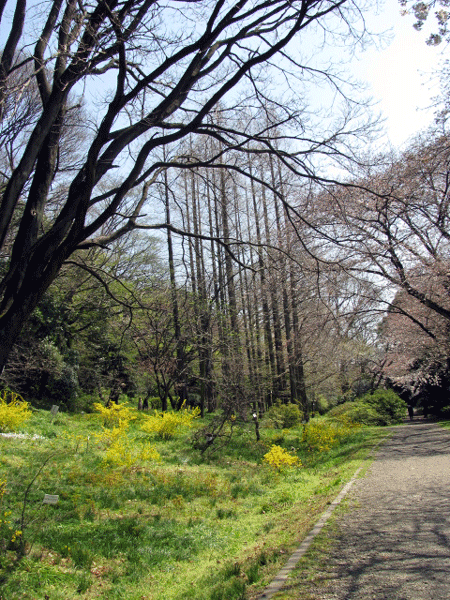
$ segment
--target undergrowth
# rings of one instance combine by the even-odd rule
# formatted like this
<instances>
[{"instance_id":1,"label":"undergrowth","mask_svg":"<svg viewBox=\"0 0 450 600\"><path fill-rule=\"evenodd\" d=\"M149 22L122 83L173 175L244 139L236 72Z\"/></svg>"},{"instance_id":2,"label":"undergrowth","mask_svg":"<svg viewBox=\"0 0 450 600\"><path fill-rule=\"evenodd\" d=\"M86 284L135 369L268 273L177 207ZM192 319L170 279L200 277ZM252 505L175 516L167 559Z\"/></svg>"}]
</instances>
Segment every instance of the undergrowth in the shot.
<instances>
[{"instance_id":1,"label":"undergrowth","mask_svg":"<svg viewBox=\"0 0 450 600\"><path fill-rule=\"evenodd\" d=\"M18 394L7 389L0 392L0 432L16 432L29 418L30 420L32 414L26 401Z\"/></svg>"},{"instance_id":2,"label":"undergrowth","mask_svg":"<svg viewBox=\"0 0 450 600\"><path fill-rule=\"evenodd\" d=\"M1 523L0 528L0 597L10 600L21 598L77 598L171 600L181 599L210 600L249 598L267 584L334 495L353 472L377 435L378 430L318 420L286 430L263 428L260 442L256 442L251 422L235 429L231 444L204 455L193 449L191 431L200 423L193 411L172 415L178 424L169 436L149 424L149 419L164 420L157 412L150 417L130 408L102 407L98 414L72 415L35 410L20 430L29 437L0 438ZM46 494L58 498L55 504L43 503ZM19 538L22 552L16 551ZM25 523L23 533L17 523Z\"/></svg>"}]
</instances>

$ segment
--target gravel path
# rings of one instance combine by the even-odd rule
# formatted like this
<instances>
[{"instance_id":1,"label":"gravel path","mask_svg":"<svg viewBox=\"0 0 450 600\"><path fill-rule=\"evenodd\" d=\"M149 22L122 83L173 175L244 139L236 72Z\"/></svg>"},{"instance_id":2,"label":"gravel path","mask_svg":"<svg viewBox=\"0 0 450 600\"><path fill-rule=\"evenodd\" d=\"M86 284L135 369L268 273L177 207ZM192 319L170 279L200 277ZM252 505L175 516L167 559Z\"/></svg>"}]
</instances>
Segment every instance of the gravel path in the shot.
<instances>
[{"instance_id":1,"label":"gravel path","mask_svg":"<svg viewBox=\"0 0 450 600\"><path fill-rule=\"evenodd\" d=\"M395 429L393 435L380 448L373 463L363 479L358 480L349 495L350 510L339 518L339 531L337 543L327 562L327 584L320 592L320 600L450 600L450 432L433 423L415 420Z\"/></svg>"}]
</instances>

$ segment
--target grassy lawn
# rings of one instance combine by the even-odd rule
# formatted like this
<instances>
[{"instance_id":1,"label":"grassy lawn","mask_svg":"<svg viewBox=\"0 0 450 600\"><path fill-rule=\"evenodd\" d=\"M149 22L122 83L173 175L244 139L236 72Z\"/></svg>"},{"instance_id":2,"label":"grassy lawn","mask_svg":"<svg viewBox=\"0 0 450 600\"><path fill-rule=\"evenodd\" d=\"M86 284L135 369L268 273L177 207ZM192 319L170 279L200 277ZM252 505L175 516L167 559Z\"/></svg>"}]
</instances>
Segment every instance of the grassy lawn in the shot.
<instances>
[{"instance_id":1,"label":"grassy lawn","mask_svg":"<svg viewBox=\"0 0 450 600\"><path fill-rule=\"evenodd\" d=\"M214 452L214 447L203 454L192 446L193 431L202 424L195 421L168 440L142 429L146 416L134 410L125 436L116 436L98 414L52 416L48 411L34 410L31 419L20 429L27 437L0 437L0 596L1 600L90 598L138 600L230 600L255 598L274 576L329 503L386 431L380 428L356 427L330 442L326 426L316 430L316 438L305 439L302 426L285 431L261 427L261 440L257 443L252 423L236 426L231 442ZM274 444L301 460L301 464L278 469L263 460ZM43 504L44 494L59 496L57 504Z\"/></svg>"},{"instance_id":2,"label":"grassy lawn","mask_svg":"<svg viewBox=\"0 0 450 600\"><path fill-rule=\"evenodd\" d=\"M450 420L446 419L445 421L439 421L439 424L446 429L449 429L450 431Z\"/></svg>"}]
</instances>

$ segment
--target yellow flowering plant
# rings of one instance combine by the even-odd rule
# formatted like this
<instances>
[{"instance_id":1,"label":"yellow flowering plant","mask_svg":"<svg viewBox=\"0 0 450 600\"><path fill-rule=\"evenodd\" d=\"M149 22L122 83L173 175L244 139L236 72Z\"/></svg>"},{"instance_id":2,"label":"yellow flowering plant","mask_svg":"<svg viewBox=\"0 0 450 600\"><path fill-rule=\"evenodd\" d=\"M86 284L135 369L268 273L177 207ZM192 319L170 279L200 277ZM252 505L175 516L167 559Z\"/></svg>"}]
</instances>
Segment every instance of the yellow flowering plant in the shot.
<instances>
[{"instance_id":1,"label":"yellow flowering plant","mask_svg":"<svg viewBox=\"0 0 450 600\"><path fill-rule=\"evenodd\" d=\"M149 444L140 447L123 432L122 435L116 436L106 451L103 460L104 466L115 466L129 469L134 466L137 462L157 461L160 459L160 455L154 447Z\"/></svg>"},{"instance_id":2,"label":"yellow flowering plant","mask_svg":"<svg viewBox=\"0 0 450 600\"><path fill-rule=\"evenodd\" d=\"M306 424L303 429L302 440L311 452L328 452L333 447L337 445L344 439L348 438L359 426L348 419L328 420L313 420Z\"/></svg>"},{"instance_id":3,"label":"yellow flowering plant","mask_svg":"<svg viewBox=\"0 0 450 600\"><path fill-rule=\"evenodd\" d=\"M3 432L9 431L14 432L26 421L31 417L32 413L29 409L28 403L18 394L7 389L5 389L0 392L0 431Z\"/></svg>"},{"instance_id":4,"label":"yellow flowering plant","mask_svg":"<svg viewBox=\"0 0 450 600\"><path fill-rule=\"evenodd\" d=\"M153 415L148 415L140 428L147 433L154 434L162 440L169 440L179 434L184 430L193 426L193 421L200 416L200 409L197 407L193 409L182 409L177 412L165 412L161 413L156 410Z\"/></svg>"},{"instance_id":5,"label":"yellow flowering plant","mask_svg":"<svg viewBox=\"0 0 450 600\"><path fill-rule=\"evenodd\" d=\"M95 433L94 437L99 445L104 448L103 465L107 467L115 466L116 467L130 468L140 461L158 461L160 456L156 449L148 443L143 446L132 437L128 432L129 421L124 418L119 424L108 429L104 427L100 433Z\"/></svg>"},{"instance_id":6,"label":"yellow flowering plant","mask_svg":"<svg viewBox=\"0 0 450 600\"><path fill-rule=\"evenodd\" d=\"M104 406L100 403L94 403L93 407L100 415L102 417L104 426L110 428L128 425L129 421L136 419L136 415L133 414L133 410L127 403L121 404L109 403L108 406Z\"/></svg>"},{"instance_id":7,"label":"yellow flowering plant","mask_svg":"<svg viewBox=\"0 0 450 600\"><path fill-rule=\"evenodd\" d=\"M301 467L302 464L299 458L295 455L289 452L283 448L277 445L273 444L268 452L264 455L263 460L264 462L277 471L281 471L286 468L291 467Z\"/></svg>"}]
</instances>

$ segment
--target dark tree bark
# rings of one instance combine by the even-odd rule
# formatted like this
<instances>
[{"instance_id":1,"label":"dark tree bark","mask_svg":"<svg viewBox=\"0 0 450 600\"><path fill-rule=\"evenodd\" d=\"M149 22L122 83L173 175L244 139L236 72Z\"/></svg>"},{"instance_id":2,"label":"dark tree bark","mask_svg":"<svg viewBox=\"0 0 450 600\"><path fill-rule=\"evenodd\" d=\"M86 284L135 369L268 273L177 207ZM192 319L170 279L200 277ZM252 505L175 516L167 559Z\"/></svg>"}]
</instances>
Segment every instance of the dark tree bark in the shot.
<instances>
[{"instance_id":1,"label":"dark tree bark","mask_svg":"<svg viewBox=\"0 0 450 600\"><path fill-rule=\"evenodd\" d=\"M139 0L124 3L117 0L96 0L87 7L73 0L54 0L42 6L43 21L30 56L34 71L30 76L40 93L40 114L28 132L17 164L6 177L0 205L0 246L6 254L4 276L0 284L0 372L24 323L70 256L96 245L104 247L137 228L150 229L168 228L168 224L144 221L146 200L137 192L145 182L153 183L166 168L185 169L193 167L185 157L164 162L160 149L174 147L190 136L211 136L220 140L225 153L250 151L251 142L264 142L267 153L274 151L265 131L250 135L245 128L236 129L209 123L207 117L229 92L249 82L255 89L255 101L267 104L265 93L260 95L259 69L264 65L282 69L272 59L282 51L294 53L290 67L305 72L290 44L303 30L335 13L338 26L345 25L344 0L257 0L251 4L240 2L157 3L153 0ZM95 79L96 90L105 90L101 112L84 122L85 145L77 158L60 164L64 142L63 134L76 107L83 102L82 92ZM12 75L21 52L21 31L38 27L39 21L26 13L24 1L19 0L0 66L0 106L7 81ZM195 9L196 26L171 34L166 27L175 12L189 11L189 23ZM289 159L295 171L310 177L294 153ZM288 118L300 121L293 109Z\"/></svg>"},{"instance_id":2,"label":"dark tree bark","mask_svg":"<svg viewBox=\"0 0 450 600\"><path fill-rule=\"evenodd\" d=\"M262 254L263 248L256 192L252 178L251 184L253 207L255 222L256 240L258 248L258 262L260 279L261 295L261 304L262 308L265 340L264 348L266 359L266 367L267 375L270 379L270 389L268 393L266 404L271 405L272 401L272 391L276 373L274 348L270 317L269 305L267 297L267 291L265 266ZM249 163L249 169L252 173L252 167Z\"/></svg>"}]
</instances>

